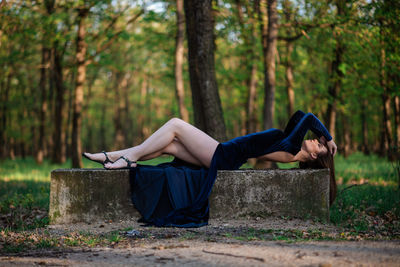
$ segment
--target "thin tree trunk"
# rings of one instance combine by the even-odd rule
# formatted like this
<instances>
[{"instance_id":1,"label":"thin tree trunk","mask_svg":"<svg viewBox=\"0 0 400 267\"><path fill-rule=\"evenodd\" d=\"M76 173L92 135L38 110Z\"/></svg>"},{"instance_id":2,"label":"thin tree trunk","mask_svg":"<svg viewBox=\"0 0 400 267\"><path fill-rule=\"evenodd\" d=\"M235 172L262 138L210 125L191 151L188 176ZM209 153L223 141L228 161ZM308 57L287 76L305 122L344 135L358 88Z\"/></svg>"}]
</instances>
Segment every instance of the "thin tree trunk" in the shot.
<instances>
[{"instance_id":1,"label":"thin tree trunk","mask_svg":"<svg viewBox=\"0 0 400 267\"><path fill-rule=\"evenodd\" d=\"M391 114L390 101L387 82L387 77L385 69L386 67L386 55L384 46L383 37L381 43L380 56L380 82L382 89L382 95L383 117L385 143L384 150L388 152L386 154L391 161L393 159L392 130L391 122L390 118ZM383 150L381 154L385 154ZM381 35L382 33L384 31L381 31Z\"/></svg>"},{"instance_id":2,"label":"thin tree trunk","mask_svg":"<svg viewBox=\"0 0 400 267\"><path fill-rule=\"evenodd\" d=\"M263 122L264 129L268 129L273 127L274 114L275 108L275 96L276 84L275 86L276 74L275 72L276 66L277 38L278 38L278 23L277 4L277 0L268 0L267 10L268 14L268 20L267 43L266 54L264 55L265 59L265 78L264 113L264 124Z\"/></svg>"},{"instance_id":3,"label":"thin tree trunk","mask_svg":"<svg viewBox=\"0 0 400 267\"><path fill-rule=\"evenodd\" d=\"M140 106L141 110L143 110L147 111L148 108L149 110L149 106L148 85L148 80L147 76L144 76L142 82L141 81L140 101ZM140 139L143 140L147 137L149 136L150 131L148 127L145 122L146 120L145 114L149 113L147 112L140 112L137 119L138 127L140 130Z\"/></svg>"},{"instance_id":4,"label":"thin tree trunk","mask_svg":"<svg viewBox=\"0 0 400 267\"><path fill-rule=\"evenodd\" d=\"M361 107L362 108L361 113L362 131L362 148L364 153L368 155L370 152L368 145L368 130L366 114L367 114L366 110L367 104L367 100L364 99L362 102Z\"/></svg>"},{"instance_id":5,"label":"thin tree trunk","mask_svg":"<svg viewBox=\"0 0 400 267\"><path fill-rule=\"evenodd\" d=\"M84 39L86 32L85 24L85 20L88 15L89 9L83 8L78 10L78 27L77 44L76 57L77 67L77 71L74 102L73 108L72 137L72 168L83 168L81 155L82 151L81 136L81 131L82 117L81 117L83 98L83 86L85 82L86 78L86 66L85 62L86 58L86 44Z\"/></svg>"},{"instance_id":6,"label":"thin tree trunk","mask_svg":"<svg viewBox=\"0 0 400 267\"><path fill-rule=\"evenodd\" d=\"M399 95L395 95L393 99L394 105L394 111L396 135L396 141L395 143L397 147L397 152L400 153L400 97ZM400 156L399 154L398 156Z\"/></svg>"},{"instance_id":7,"label":"thin tree trunk","mask_svg":"<svg viewBox=\"0 0 400 267\"><path fill-rule=\"evenodd\" d=\"M26 125L25 123L19 123L17 126L21 135L21 136L18 141L18 155L24 159L26 155L26 146L24 138L25 134ZM28 106L24 99L23 98L22 106L23 107L18 110L18 120L19 122L23 122L24 120L27 116L27 106ZM24 77L19 77L20 82L18 85L18 91L20 91L23 95L27 95L26 91L27 87L25 83L21 83L24 81Z\"/></svg>"},{"instance_id":8,"label":"thin tree trunk","mask_svg":"<svg viewBox=\"0 0 400 267\"><path fill-rule=\"evenodd\" d=\"M177 30L176 40L175 61L175 79L176 93L178 104L179 110L179 114L182 119L187 122L189 121L189 115L184 102L185 97L183 75L182 70L184 51L184 32L185 28L183 4L183 0L176 0L176 8Z\"/></svg>"},{"instance_id":9,"label":"thin tree trunk","mask_svg":"<svg viewBox=\"0 0 400 267\"><path fill-rule=\"evenodd\" d=\"M49 66L50 54L50 50L43 46L42 49L42 59L40 69L40 79L39 84L41 99L39 114L39 132L38 149L36 153L36 157L35 157L37 164L42 164L44 155L44 145L46 121L47 103L47 91L46 82L47 70Z\"/></svg>"},{"instance_id":10,"label":"thin tree trunk","mask_svg":"<svg viewBox=\"0 0 400 267\"><path fill-rule=\"evenodd\" d=\"M114 128L115 130L113 146L113 150L117 150L122 149L125 144L125 137L123 133L123 122L124 120L123 115L124 117L123 110L123 102L121 92L121 82L124 77L124 73L117 71L114 76L115 76L114 81L115 82L114 89L114 98L115 96L114 104L115 102L114 109Z\"/></svg>"},{"instance_id":11,"label":"thin tree trunk","mask_svg":"<svg viewBox=\"0 0 400 267\"><path fill-rule=\"evenodd\" d=\"M54 124L54 128L53 137L54 141L52 162L56 163L64 163L66 160L66 149L64 139L63 123L64 119L63 113L64 103L64 96L65 90L63 82L63 76L62 59L60 54L57 49L55 44L53 48L53 67L54 65L53 78L55 83L56 93L55 99L56 103L55 107Z\"/></svg>"},{"instance_id":12,"label":"thin tree trunk","mask_svg":"<svg viewBox=\"0 0 400 267\"><path fill-rule=\"evenodd\" d=\"M100 127L99 125L100 131L100 146L102 149L103 150L107 150L106 147L107 149L106 131L107 133L106 127L106 123L107 103L105 102L103 102L101 108ZM103 95L103 99L107 99L109 98L108 93L110 90L109 86L112 87L109 85L108 85L104 88Z\"/></svg>"},{"instance_id":13,"label":"thin tree trunk","mask_svg":"<svg viewBox=\"0 0 400 267\"><path fill-rule=\"evenodd\" d=\"M333 138L335 139L335 130L337 111L337 100L340 89L342 85L342 80L344 75L340 68L344 51L344 47L343 42L341 38L337 32L336 33L334 28L333 30L336 41L336 46L334 51L335 57L331 64L331 80L334 82L329 86L328 90L330 97L328 104L327 117L327 126L328 130ZM336 0L337 13L337 17L340 18L344 15L344 9L346 4L344 0Z\"/></svg>"},{"instance_id":14,"label":"thin tree trunk","mask_svg":"<svg viewBox=\"0 0 400 267\"><path fill-rule=\"evenodd\" d=\"M72 152L71 154L72 149L72 145L70 141L70 136L72 132L72 126L71 119L73 111L73 107L74 91L73 93L74 88L70 87L68 91L69 91L68 98L67 120L66 125L65 136L66 152L67 158L72 156ZM70 79L70 83L68 84L73 84L75 80L75 72L72 71L71 74Z\"/></svg>"},{"instance_id":15,"label":"thin tree trunk","mask_svg":"<svg viewBox=\"0 0 400 267\"><path fill-rule=\"evenodd\" d=\"M132 140L134 136L133 133L133 122L131 118L130 107L130 94L129 89L132 82L133 77L132 73L127 73L125 76L121 85L122 92L124 104L123 103L122 111L124 115L123 132L124 137L125 141L124 147L129 147L135 144Z\"/></svg>"},{"instance_id":16,"label":"thin tree trunk","mask_svg":"<svg viewBox=\"0 0 400 267\"><path fill-rule=\"evenodd\" d=\"M345 158L349 156L351 148L351 144L350 131L351 127L349 126L348 121L344 114L342 114L342 119L343 127L342 125L343 133L343 153Z\"/></svg>"},{"instance_id":17,"label":"thin tree trunk","mask_svg":"<svg viewBox=\"0 0 400 267\"><path fill-rule=\"evenodd\" d=\"M248 91L246 106L246 118L245 122L246 132L247 133L257 132L257 122L256 105L257 83L257 77L256 50L255 50L257 35L255 27L255 18L254 14L259 6L255 3L251 11L250 5L245 2L249 24L250 24L250 33L247 33L245 29L245 23L243 18L242 5L241 0L236 0L239 21L241 26L241 30L244 41L245 46L247 47L246 51L246 55L243 56L243 65L246 66L246 73L248 73L247 83Z\"/></svg>"},{"instance_id":18,"label":"thin tree trunk","mask_svg":"<svg viewBox=\"0 0 400 267\"><path fill-rule=\"evenodd\" d=\"M54 47L50 47L53 45L49 45L48 52L48 64L46 72L46 76L48 84L48 90L47 113L49 113L45 115L48 121L52 122L56 119L54 117L55 113L54 108L55 108L54 101L55 103L54 94L54 68L53 64L54 60L54 55L53 51ZM46 124L46 131L45 135L46 137L43 143L44 151L44 157L53 157L54 147L54 139L48 134L54 132L54 123ZM52 34L53 35L56 30L54 22L50 20L48 25L49 29L45 33L45 42L52 42L54 43ZM43 4L44 4L46 12L48 17L51 17L54 11L55 0L44 0Z\"/></svg>"},{"instance_id":19,"label":"thin tree trunk","mask_svg":"<svg viewBox=\"0 0 400 267\"><path fill-rule=\"evenodd\" d=\"M2 97L1 110L1 121L0 142L3 144L0 146L1 152L0 150L1 154L0 153L1 158L6 158L9 151L9 140L7 140L6 129L7 125L8 109L8 105L7 105L9 98L9 93L11 84L11 80L13 75L11 69L6 78L7 79L5 83L4 84L4 88L1 97Z\"/></svg>"},{"instance_id":20,"label":"thin tree trunk","mask_svg":"<svg viewBox=\"0 0 400 267\"><path fill-rule=\"evenodd\" d=\"M343 48L341 42L341 40L337 39L336 42L335 55L335 59L332 63L331 70L331 75L333 82L333 84L329 86L328 90L330 97L328 104L327 117L327 125L328 130L333 138L335 139L335 134L336 128L335 130L337 111L337 99L341 85L343 74L339 68L342 61Z\"/></svg>"},{"instance_id":21,"label":"thin tree trunk","mask_svg":"<svg viewBox=\"0 0 400 267\"><path fill-rule=\"evenodd\" d=\"M268 129L273 127L274 108L275 86L275 65L276 49L278 33L278 20L276 2L275 0L268 0L268 4L263 0L257 0L256 3L260 26L262 44L263 50L264 74L264 88L265 96L264 94L263 123L263 128ZM254 168L258 169L273 168L277 168L278 166L275 162L267 161L257 161Z\"/></svg>"},{"instance_id":22,"label":"thin tree trunk","mask_svg":"<svg viewBox=\"0 0 400 267\"><path fill-rule=\"evenodd\" d=\"M257 125L258 123L256 111L256 107L257 87L257 76L256 78L257 70L257 66L255 62L253 61L251 65L251 69L250 78L248 86L248 96L247 103L246 116L247 118L246 123L246 127L247 133L253 133L257 131Z\"/></svg>"},{"instance_id":23,"label":"thin tree trunk","mask_svg":"<svg viewBox=\"0 0 400 267\"><path fill-rule=\"evenodd\" d=\"M89 113L88 114L88 109L91 102L92 96L92 88L97 78L99 72L96 71L91 77L87 85L88 91L85 102L83 106L82 115L83 117L87 118L87 142L85 148L86 151L94 151L94 141L95 141L93 137L93 125L94 123Z\"/></svg>"},{"instance_id":24,"label":"thin tree trunk","mask_svg":"<svg viewBox=\"0 0 400 267\"><path fill-rule=\"evenodd\" d=\"M286 73L285 71L286 77L286 86L288 98L288 106L287 110L290 117L294 112L294 96L295 98L294 92L294 88L293 69L293 65L291 57L291 55L293 51L293 42L288 41L286 44L287 59L286 60Z\"/></svg>"},{"instance_id":25,"label":"thin tree trunk","mask_svg":"<svg viewBox=\"0 0 400 267\"><path fill-rule=\"evenodd\" d=\"M292 56L294 45L294 41L287 40L286 43L286 58L285 65L286 69L285 73L286 83L286 87L288 100L288 104L287 108L288 116L291 116L294 112L294 90L293 67ZM291 2L287 0L285 0L283 4L284 8L285 17L287 22L293 21L293 14ZM287 27L286 32L287 36L290 36L293 32L288 28Z\"/></svg>"},{"instance_id":26,"label":"thin tree trunk","mask_svg":"<svg viewBox=\"0 0 400 267\"><path fill-rule=\"evenodd\" d=\"M218 89L215 75L213 27L211 3L211 0L185 0L184 4L186 21L189 52L189 59L190 81L192 93L192 98L194 110L195 125L213 137L220 141L226 140L226 131Z\"/></svg>"}]
</instances>

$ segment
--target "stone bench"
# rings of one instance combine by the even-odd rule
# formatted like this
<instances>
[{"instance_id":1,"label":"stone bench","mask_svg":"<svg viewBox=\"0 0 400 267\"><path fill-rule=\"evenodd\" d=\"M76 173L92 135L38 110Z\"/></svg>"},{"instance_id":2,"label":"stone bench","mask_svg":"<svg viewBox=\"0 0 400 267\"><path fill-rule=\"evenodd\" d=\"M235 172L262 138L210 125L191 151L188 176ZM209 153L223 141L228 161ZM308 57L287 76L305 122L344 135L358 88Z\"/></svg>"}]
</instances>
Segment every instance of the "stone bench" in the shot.
<instances>
[{"instance_id":1,"label":"stone bench","mask_svg":"<svg viewBox=\"0 0 400 267\"><path fill-rule=\"evenodd\" d=\"M317 218L324 221L329 221L329 174L328 169L312 170L293 169L287 170L276 169L278 170L252 170L218 171L217 178L210 197L210 218L235 218L245 216L252 216L263 217L271 215L276 216L290 216L304 218ZM91 222L109 220L116 221L141 217L131 203L130 196L129 170L82 169L58 169L51 172L50 206L49 215L51 224L61 224L79 222Z\"/></svg>"}]
</instances>

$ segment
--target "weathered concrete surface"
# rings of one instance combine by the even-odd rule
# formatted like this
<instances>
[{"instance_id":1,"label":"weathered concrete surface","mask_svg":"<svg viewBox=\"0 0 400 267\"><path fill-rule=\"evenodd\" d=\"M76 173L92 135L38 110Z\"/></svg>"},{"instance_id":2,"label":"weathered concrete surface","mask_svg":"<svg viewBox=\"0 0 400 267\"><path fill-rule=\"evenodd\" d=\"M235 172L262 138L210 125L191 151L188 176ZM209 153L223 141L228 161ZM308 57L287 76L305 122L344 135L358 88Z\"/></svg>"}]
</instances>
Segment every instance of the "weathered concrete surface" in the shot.
<instances>
[{"instance_id":1,"label":"weathered concrete surface","mask_svg":"<svg viewBox=\"0 0 400 267\"><path fill-rule=\"evenodd\" d=\"M275 215L280 216L293 216L306 218L317 217L323 220L329 220L329 175L328 170L305 170L293 169L291 170L253 170L219 171L210 199L210 212L211 218L232 218L250 215L255 216ZM58 169L51 172L50 208L49 212L51 224L59 224L79 222L91 222L105 220L122 220L136 218L140 216L133 206L130 199L129 170L81 169Z\"/></svg>"},{"instance_id":2,"label":"weathered concrete surface","mask_svg":"<svg viewBox=\"0 0 400 267\"><path fill-rule=\"evenodd\" d=\"M320 169L316 170L304 169L300 169L282 170L279 169L275 170L248 170L226 171L219 171L210 199L210 217L239 217L245 215L259 216L263 217L267 215L292 216L304 218L316 217L323 220L329 221L329 173L328 169Z\"/></svg>"},{"instance_id":3,"label":"weathered concrete surface","mask_svg":"<svg viewBox=\"0 0 400 267\"><path fill-rule=\"evenodd\" d=\"M102 169L58 169L51 172L50 201L49 216L52 224L58 224L78 222L88 222L104 220L122 220L134 217L139 218L139 214L133 206L130 197L129 170L115 170L111 171Z\"/></svg>"}]
</instances>

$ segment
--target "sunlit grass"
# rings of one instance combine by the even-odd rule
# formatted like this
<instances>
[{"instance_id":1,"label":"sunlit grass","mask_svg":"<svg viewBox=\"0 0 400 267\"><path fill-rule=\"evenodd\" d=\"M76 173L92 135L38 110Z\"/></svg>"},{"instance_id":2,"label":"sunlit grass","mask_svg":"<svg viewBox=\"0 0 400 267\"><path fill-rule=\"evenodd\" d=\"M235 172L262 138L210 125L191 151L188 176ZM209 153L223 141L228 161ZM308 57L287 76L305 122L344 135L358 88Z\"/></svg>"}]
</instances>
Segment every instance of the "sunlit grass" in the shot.
<instances>
[{"instance_id":1,"label":"sunlit grass","mask_svg":"<svg viewBox=\"0 0 400 267\"><path fill-rule=\"evenodd\" d=\"M398 182L398 178L395 173L394 166L387 160L376 155L369 155L367 156L361 153L355 153L346 158L345 158L340 155L339 154L335 161L336 177L339 183L345 184L357 182L364 182L375 183L379 185L390 185L395 186Z\"/></svg>"}]
</instances>

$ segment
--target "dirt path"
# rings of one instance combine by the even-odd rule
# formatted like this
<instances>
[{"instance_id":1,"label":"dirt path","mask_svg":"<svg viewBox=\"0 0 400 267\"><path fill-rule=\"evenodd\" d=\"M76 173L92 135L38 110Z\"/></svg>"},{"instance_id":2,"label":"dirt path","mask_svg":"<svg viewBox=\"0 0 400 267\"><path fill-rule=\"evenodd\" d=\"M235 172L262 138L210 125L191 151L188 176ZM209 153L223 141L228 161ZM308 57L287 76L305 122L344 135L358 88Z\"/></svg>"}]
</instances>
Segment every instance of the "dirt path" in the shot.
<instances>
[{"instance_id":1,"label":"dirt path","mask_svg":"<svg viewBox=\"0 0 400 267\"><path fill-rule=\"evenodd\" d=\"M315 242L301 242L288 244L282 241L218 243L192 240L183 241L173 239L165 241L158 241L135 247L120 249L105 248L69 251L61 253L42 252L37 255L13 256L0 258L0 266L62 265L66 266L75 265L114 266L120 265L145 266L164 265L169 266L196 266L200 265L219 266L259 266L263 265L276 266L400 266L400 242L379 242L370 241L344 242L331 242L327 241Z\"/></svg>"},{"instance_id":2,"label":"dirt path","mask_svg":"<svg viewBox=\"0 0 400 267\"><path fill-rule=\"evenodd\" d=\"M388 241L301 241L297 242L277 241L276 238L282 238L304 231L308 233L323 231L329 234L340 234L338 229L332 226L293 220L277 220L257 220L211 221L209 226L193 229L186 229L143 227L135 222L103 223L88 225L80 224L50 227L47 231L55 235L62 235L71 231L88 231L99 234L106 233L117 229L121 230L129 226L138 231L138 235L131 237L125 237L122 242L108 247L90 248L81 248L57 250L35 250L13 255L0 256L0 266L31 266L40 265L67 266L71 265L80 266L195 266L203 265L212 266L361 266L400 266L400 240Z\"/></svg>"}]
</instances>

